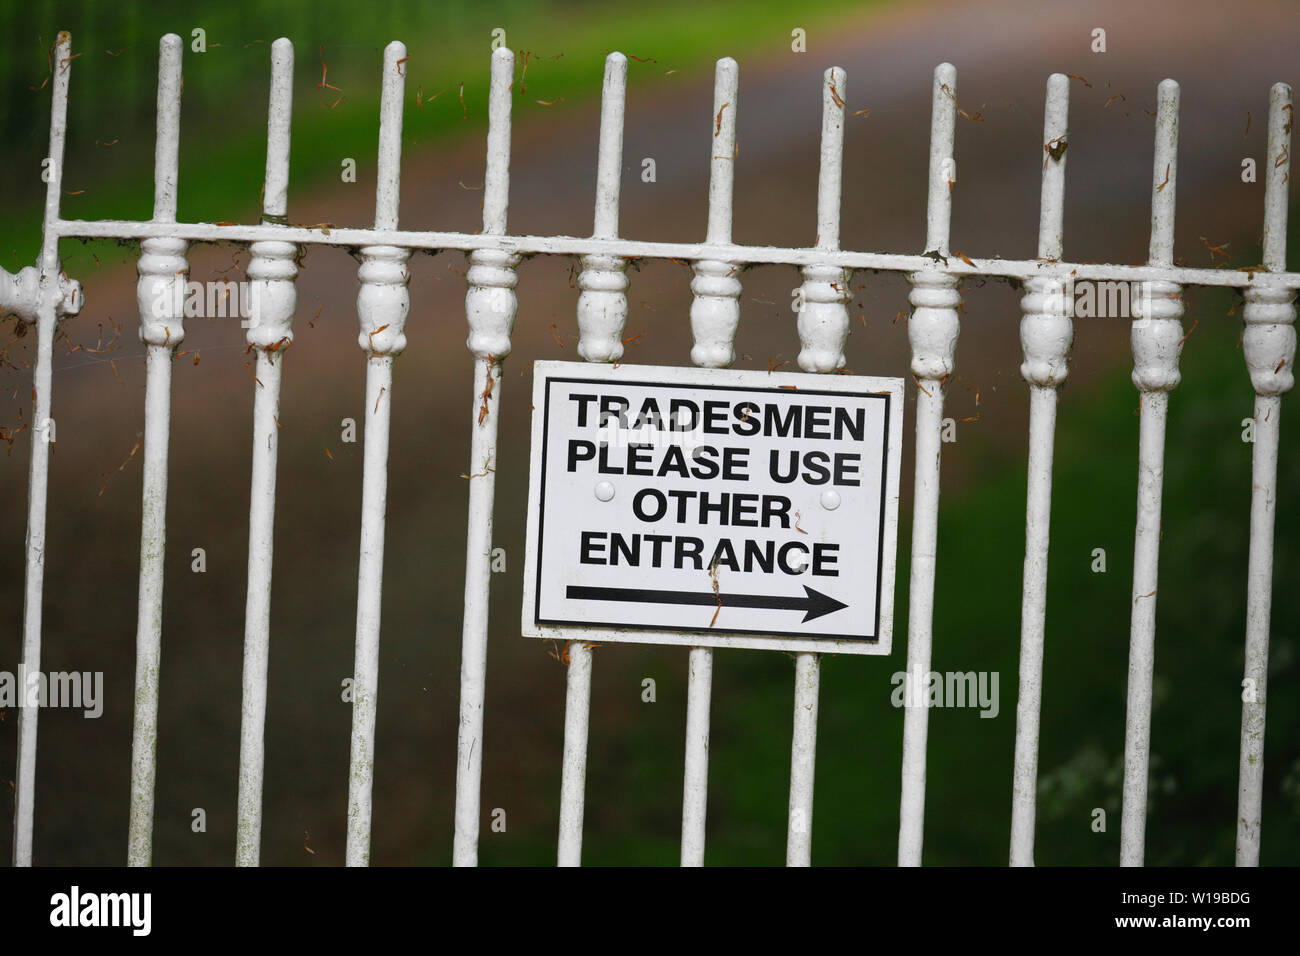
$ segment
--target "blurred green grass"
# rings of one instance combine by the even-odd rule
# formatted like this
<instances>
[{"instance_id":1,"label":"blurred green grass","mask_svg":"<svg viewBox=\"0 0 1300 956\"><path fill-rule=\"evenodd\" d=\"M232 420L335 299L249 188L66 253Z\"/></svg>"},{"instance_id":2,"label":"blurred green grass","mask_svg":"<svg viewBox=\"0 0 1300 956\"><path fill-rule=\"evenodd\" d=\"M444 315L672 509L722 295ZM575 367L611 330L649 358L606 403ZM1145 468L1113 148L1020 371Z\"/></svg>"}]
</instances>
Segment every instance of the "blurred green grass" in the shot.
<instances>
[{"instance_id":1,"label":"blurred green grass","mask_svg":"<svg viewBox=\"0 0 1300 956\"><path fill-rule=\"evenodd\" d=\"M205 2L180 7L158 0L93 5L49 0L24 5L8 0L0 46L0 126L17 174L0 183L0 199L11 223L0 264L13 271L32 262L38 248L44 185L39 178L48 140L50 47L58 29L72 31L73 52L62 215L82 219L149 219L158 41L165 32L176 32L185 42L179 205L182 221L256 221L264 168L270 42L282 35L294 40L296 57L291 159L290 219L297 196L339 176L341 157L356 157L360 182L374 176L382 47L401 39L408 50L404 157L459 135L480 135L486 121L489 56L496 29L516 54L516 73L528 93L516 95L515 122L550 109L537 101L567 106L599 97L603 56L618 48L630 56L630 85L672 83L674 72L705 66L722 56L789 47L792 28L814 29L888 1L832 0L796 12L777 0L723 0L705 5L682 0L660 0L653 5L505 1L491 5L462 2L402 4L376 11L363 3L323 0L250 8ZM66 268L90 267L90 254L77 243L63 244ZM193 30L205 30L206 53L193 52Z\"/></svg>"}]
</instances>

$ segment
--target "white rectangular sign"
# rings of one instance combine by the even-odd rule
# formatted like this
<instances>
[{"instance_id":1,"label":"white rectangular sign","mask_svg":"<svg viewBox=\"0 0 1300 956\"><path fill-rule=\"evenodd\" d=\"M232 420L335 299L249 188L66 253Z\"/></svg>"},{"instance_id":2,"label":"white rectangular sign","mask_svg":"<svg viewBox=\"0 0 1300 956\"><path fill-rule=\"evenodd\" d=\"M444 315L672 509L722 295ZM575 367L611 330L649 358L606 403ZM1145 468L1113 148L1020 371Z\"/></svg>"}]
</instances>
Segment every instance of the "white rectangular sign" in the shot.
<instances>
[{"instance_id":1,"label":"white rectangular sign","mask_svg":"<svg viewBox=\"0 0 1300 956\"><path fill-rule=\"evenodd\" d=\"M535 362L523 634L528 637L886 655L891 648L903 386L902 379L790 373L552 362Z\"/></svg>"}]
</instances>

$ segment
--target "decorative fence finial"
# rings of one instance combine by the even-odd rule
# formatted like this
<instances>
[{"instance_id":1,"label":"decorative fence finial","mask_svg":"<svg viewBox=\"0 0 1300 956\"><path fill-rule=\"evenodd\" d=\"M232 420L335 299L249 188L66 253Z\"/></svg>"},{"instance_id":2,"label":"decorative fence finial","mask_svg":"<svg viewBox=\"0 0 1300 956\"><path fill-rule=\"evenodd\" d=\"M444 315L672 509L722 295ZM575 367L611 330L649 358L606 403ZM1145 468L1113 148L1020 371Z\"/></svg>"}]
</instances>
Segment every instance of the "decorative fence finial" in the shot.
<instances>
[{"instance_id":1,"label":"decorative fence finial","mask_svg":"<svg viewBox=\"0 0 1300 956\"><path fill-rule=\"evenodd\" d=\"M735 360L734 342L739 322L740 268L737 264L715 260L701 260L693 264L694 277L691 283L692 299L690 318L694 342L691 352L691 361L699 367L728 368ZM731 244L738 98L738 65L732 58L723 58L717 62L713 103L708 222L706 242L717 245Z\"/></svg>"},{"instance_id":2,"label":"decorative fence finial","mask_svg":"<svg viewBox=\"0 0 1300 956\"><path fill-rule=\"evenodd\" d=\"M581 258L582 268L577 281L580 291L577 309L580 332L579 353L583 360L597 362L617 362L623 355L622 337L628 312L625 292L629 284L626 258L609 255L586 255ZM616 52L606 58L600 127L594 238L616 238L618 233L619 206L627 61L623 54Z\"/></svg>"},{"instance_id":3,"label":"decorative fence finial","mask_svg":"<svg viewBox=\"0 0 1300 956\"><path fill-rule=\"evenodd\" d=\"M799 367L806 372L829 373L843 368L846 362L844 348L849 331L850 271L839 266L812 264L801 269L804 280L799 292L800 306L797 325L802 346L798 359ZM839 250L842 163L846 86L846 73L842 68L834 67L824 73L822 124L818 192L818 224L817 249Z\"/></svg>"}]
</instances>

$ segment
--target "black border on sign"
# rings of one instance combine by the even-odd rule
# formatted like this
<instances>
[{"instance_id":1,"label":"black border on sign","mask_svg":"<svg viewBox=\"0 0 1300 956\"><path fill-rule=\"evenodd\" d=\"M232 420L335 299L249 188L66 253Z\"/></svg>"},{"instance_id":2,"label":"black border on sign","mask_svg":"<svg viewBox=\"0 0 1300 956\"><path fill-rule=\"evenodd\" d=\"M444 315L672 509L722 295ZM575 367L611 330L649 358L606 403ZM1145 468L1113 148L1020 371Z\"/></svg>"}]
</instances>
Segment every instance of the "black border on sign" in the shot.
<instances>
[{"instance_id":1,"label":"black border on sign","mask_svg":"<svg viewBox=\"0 0 1300 956\"><path fill-rule=\"evenodd\" d=\"M542 618L540 614L541 586L545 524L545 492L551 389L552 383L585 383L666 388L719 390L757 392L769 391L774 392L787 391L776 387L672 383L637 380L620 381L577 377L546 376L542 420L542 440L538 506L537 565L534 592L534 620L537 625L569 625L584 628L599 628L632 632L653 631L768 636L792 639L838 640L869 644L879 643L885 516L888 481L891 396L889 392L857 392L838 390L799 389L797 394L836 397L846 396L883 400L885 404L882 438L881 504L880 510L876 584L875 627L872 636L861 637L830 633L808 633L785 630L767 630L619 624L591 621Z\"/></svg>"}]
</instances>

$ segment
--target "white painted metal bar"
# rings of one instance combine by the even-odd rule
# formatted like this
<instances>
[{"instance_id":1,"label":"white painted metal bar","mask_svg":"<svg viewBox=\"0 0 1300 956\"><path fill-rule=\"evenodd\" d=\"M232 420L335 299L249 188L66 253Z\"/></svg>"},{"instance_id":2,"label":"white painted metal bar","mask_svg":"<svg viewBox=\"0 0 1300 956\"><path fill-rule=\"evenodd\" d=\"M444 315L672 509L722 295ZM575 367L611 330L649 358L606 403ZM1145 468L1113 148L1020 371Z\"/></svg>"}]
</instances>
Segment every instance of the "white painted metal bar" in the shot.
<instances>
[{"instance_id":1,"label":"white painted metal bar","mask_svg":"<svg viewBox=\"0 0 1300 956\"><path fill-rule=\"evenodd\" d=\"M360 286L357 303L360 330L358 343L367 356L362 509L359 566L348 816L345 861L348 866L369 865L377 689L393 359L406 348L404 329L410 303L406 249L385 245L367 245L361 249ZM402 123L407 54L403 43L395 41L386 46L383 58L375 228L395 230L398 224Z\"/></svg>"},{"instance_id":2,"label":"white painted metal bar","mask_svg":"<svg viewBox=\"0 0 1300 956\"><path fill-rule=\"evenodd\" d=\"M579 640L568 644L565 733L562 770L558 860L559 866L580 866L584 808L592 661L592 647ZM580 337L578 352L584 360L595 362L617 362L623 355L622 337L627 317L627 260L609 255L584 255L578 281L580 292L577 308ZM617 236L618 227L627 63L625 55L615 52L606 57L599 134L594 236L605 240Z\"/></svg>"},{"instance_id":3,"label":"white painted metal bar","mask_svg":"<svg viewBox=\"0 0 1300 956\"><path fill-rule=\"evenodd\" d=\"M816 727L820 675L818 654L795 654L795 682L791 772L788 813L786 865L810 866L815 767ZM797 326L801 342L798 364L804 372L831 373L845 366L844 346L849 330L850 272L839 266L817 263L804 266ZM845 70L834 66L824 73L822 88L822 124L819 168L816 248L830 250L839 249L846 80Z\"/></svg>"},{"instance_id":4,"label":"white painted metal bar","mask_svg":"<svg viewBox=\"0 0 1300 956\"><path fill-rule=\"evenodd\" d=\"M800 306L797 324L802 346L797 360L803 372L832 373L845 366L843 350L849 327L847 304L851 297L849 269L820 260L802 267L803 282L799 291ZM822 91L822 121L819 169L816 252L839 250L846 73L836 66L824 72Z\"/></svg>"},{"instance_id":5,"label":"white painted metal bar","mask_svg":"<svg viewBox=\"0 0 1300 956\"><path fill-rule=\"evenodd\" d=\"M739 322L740 266L731 261L702 259L693 263L692 298L690 316L693 339L691 359L697 367L728 368L735 360L734 341ZM713 103L713 133L710 143L710 171L708 216L706 243L712 246L726 246L732 243L734 172L736 152L736 123L738 104L738 64L730 57L719 60L716 67Z\"/></svg>"},{"instance_id":6,"label":"white painted metal bar","mask_svg":"<svg viewBox=\"0 0 1300 956\"><path fill-rule=\"evenodd\" d=\"M42 247L36 271L23 270L18 279L26 279L26 296L20 294L19 282L15 282L15 299L25 299L28 307L20 312L20 321L36 324L37 338L32 392L33 398L26 551L21 674L39 672L41 664L42 606L50 428L52 405L52 366L54 337L63 299L58 248L59 233L52 226L58 220L66 130L66 114L72 57L70 33L58 33L54 50L50 132L49 164ZM18 743L15 790L13 865L32 866L38 710L24 701L18 712Z\"/></svg>"},{"instance_id":7,"label":"white painted metal bar","mask_svg":"<svg viewBox=\"0 0 1300 956\"><path fill-rule=\"evenodd\" d=\"M521 255L596 255L635 259L716 259L746 264L833 265L852 270L911 272L932 268L935 262L927 256L854 251L701 243L681 243L612 238L556 236L492 236L487 234L269 225L221 225L209 223L181 223L169 230L180 238L200 242L251 242L269 238L303 244L348 247L379 243L410 249L470 251L478 249L499 249ZM960 278L980 276L1023 279L1039 275L1067 275L1076 280L1142 281L1166 279L1185 285L1230 288L1300 288L1300 273L1272 274L1258 270L1063 262L970 257L970 263L950 258L943 271ZM141 239L164 234L165 228L149 222L59 220L51 225L60 237Z\"/></svg>"},{"instance_id":8,"label":"white painted metal bar","mask_svg":"<svg viewBox=\"0 0 1300 956\"><path fill-rule=\"evenodd\" d=\"M1065 381L1073 332L1065 284L1059 279L1034 277L1021 303L1024 314L1019 330L1025 359L1020 371L1030 387L1029 451L1018 702L1013 775L1010 863L1013 867L1033 865L1038 757L1046 615L1046 597L1057 390ZM1063 256L1063 213L1066 152L1068 144L1068 76L1057 72L1049 78L1046 94L1038 256L1052 261Z\"/></svg>"},{"instance_id":9,"label":"white painted metal bar","mask_svg":"<svg viewBox=\"0 0 1300 956\"><path fill-rule=\"evenodd\" d=\"M13 315L26 324L33 325L37 323L41 297L43 293L40 267L23 267L16 275L0 268L0 307L6 315ZM55 313L61 317L75 314L80 310L82 302L80 284L60 272L51 281L48 291L55 302Z\"/></svg>"},{"instance_id":10,"label":"white painted metal bar","mask_svg":"<svg viewBox=\"0 0 1300 956\"><path fill-rule=\"evenodd\" d=\"M1181 289L1174 282L1156 280L1147 284L1141 297L1141 316L1133 321L1130 333L1135 366L1131 377L1140 394L1139 469L1126 719L1125 756L1121 828L1121 866L1143 865L1148 785L1155 628L1166 419L1169 393L1180 381L1178 362L1183 337ZM1166 266L1172 264L1177 160L1179 86L1168 78L1159 84L1153 173L1152 218L1149 260L1151 265Z\"/></svg>"},{"instance_id":11,"label":"white painted metal bar","mask_svg":"<svg viewBox=\"0 0 1300 956\"><path fill-rule=\"evenodd\" d=\"M806 867L811 865L811 849L818 703L819 699L819 655L802 653L795 655L795 692L794 696L790 794L789 798L786 861L787 867Z\"/></svg>"},{"instance_id":12,"label":"white painted metal bar","mask_svg":"<svg viewBox=\"0 0 1300 956\"><path fill-rule=\"evenodd\" d=\"M517 256L502 250L483 249L472 252L467 277L466 311L469 330L467 345L475 360L469 477L469 521L467 535L453 861L456 866L476 866L481 810L481 780L494 498L502 362L512 349L510 337L516 313ZM515 58L513 52L502 46L492 54L489 99L489 121L482 230L487 234L504 236L507 226L511 124L511 92Z\"/></svg>"},{"instance_id":13,"label":"white painted metal bar","mask_svg":"<svg viewBox=\"0 0 1300 956\"><path fill-rule=\"evenodd\" d=\"M687 713L683 790L681 865L703 866L707 812L709 743L713 655L712 648L691 648L688 657ZM693 263L691 322L693 337L692 360L698 367L727 368L735 361L734 342L739 320L739 265L716 260L703 260ZM715 244L729 244L732 236L736 122L738 103L738 64L730 57L717 61L711 126L709 203L706 241Z\"/></svg>"},{"instance_id":14,"label":"white painted metal bar","mask_svg":"<svg viewBox=\"0 0 1300 956\"><path fill-rule=\"evenodd\" d=\"M704 862L707 810L710 719L713 660L712 648L692 647L688 655L687 721L683 795L683 816L681 846L681 866L702 867Z\"/></svg>"},{"instance_id":15,"label":"white painted metal bar","mask_svg":"<svg viewBox=\"0 0 1300 956\"><path fill-rule=\"evenodd\" d=\"M927 251L937 254L946 266L938 270L935 259L908 277L913 286L908 300L914 308L907 328L913 355L911 368L917 383L915 480L910 575L908 637L898 860L900 866L920 866L922 859L928 727L928 697L923 688L930 669L937 540L942 414L945 381L954 369L959 323L956 310L961 300L949 248L951 195L956 176L953 154L956 107L956 69L944 62L934 72L927 212Z\"/></svg>"},{"instance_id":16,"label":"white painted metal bar","mask_svg":"<svg viewBox=\"0 0 1300 956\"><path fill-rule=\"evenodd\" d=\"M263 791L264 739L267 697L273 542L282 364L284 352L293 342L292 322L296 306L297 247L292 243L265 240L251 245L248 271L251 297L246 340L256 353L248 563L242 695L241 733L236 826L236 865L255 866L259 863ZM266 172L263 196L263 219L286 217L292 105L293 45L282 37L272 44Z\"/></svg>"},{"instance_id":17,"label":"white painted metal bar","mask_svg":"<svg viewBox=\"0 0 1300 956\"><path fill-rule=\"evenodd\" d=\"M141 546L128 856L130 866L151 865L165 550L167 481L170 418L171 366L175 350L184 337L183 291L188 269L184 239L156 238L143 241L137 295L141 321L140 338L146 345L146 375ZM161 39L157 104L154 221L168 223L176 220L182 60L183 45L179 35L169 34Z\"/></svg>"},{"instance_id":18,"label":"white painted metal bar","mask_svg":"<svg viewBox=\"0 0 1300 956\"><path fill-rule=\"evenodd\" d=\"M592 649L581 642L572 642L567 647L568 662L566 676L565 717L562 770L559 833L557 864L562 867L576 867L581 865L581 857L585 803L585 783L589 726Z\"/></svg>"},{"instance_id":19,"label":"white painted metal bar","mask_svg":"<svg viewBox=\"0 0 1300 956\"><path fill-rule=\"evenodd\" d=\"M1242 346L1255 394L1250 535L1247 581L1247 609L1235 864L1239 866L1259 866L1261 838L1265 728L1273 568L1273 544L1276 508L1281 396L1293 388L1296 342L1294 292L1280 290L1250 291L1246 297ZM1274 272L1285 272L1293 95L1290 85L1278 82L1270 91L1262 265Z\"/></svg>"}]
</instances>

